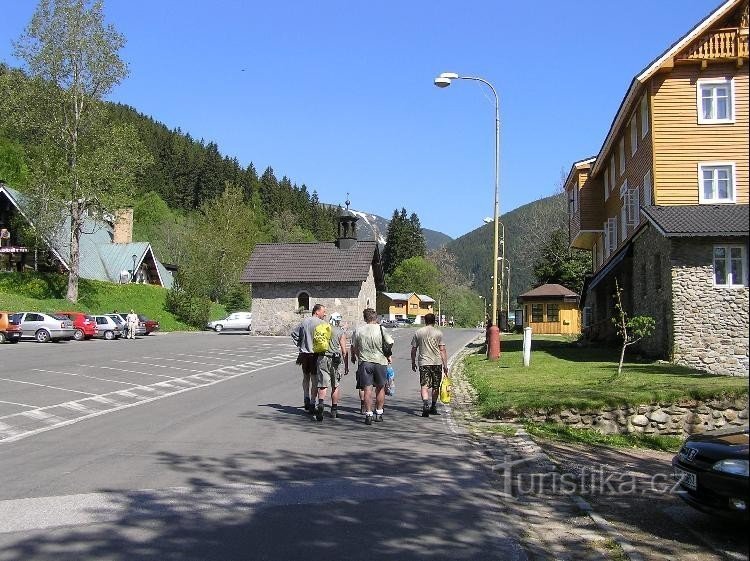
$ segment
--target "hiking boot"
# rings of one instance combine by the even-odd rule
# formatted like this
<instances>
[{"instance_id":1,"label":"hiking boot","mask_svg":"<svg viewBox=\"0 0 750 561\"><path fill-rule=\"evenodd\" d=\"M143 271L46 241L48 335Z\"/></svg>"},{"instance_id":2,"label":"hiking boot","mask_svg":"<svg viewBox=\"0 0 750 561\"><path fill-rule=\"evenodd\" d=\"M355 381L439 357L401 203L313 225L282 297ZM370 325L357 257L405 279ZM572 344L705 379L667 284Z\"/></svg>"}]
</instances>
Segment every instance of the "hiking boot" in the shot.
<instances>
[{"instance_id":1,"label":"hiking boot","mask_svg":"<svg viewBox=\"0 0 750 561\"><path fill-rule=\"evenodd\" d=\"M373 419L373 415L366 415L365 418L365 424L368 425L372 425Z\"/></svg>"},{"instance_id":2,"label":"hiking boot","mask_svg":"<svg viewBox=\"0 0 750 561\"><path fill-rule=\"evenodd\" d=\"M324 409L324 405L323 404L319 404L315 409L315 417L317 421L322 421L323 419Z\"/></svg>"},{"instance_id":3,"label":"hiking boot","mask_svg":"<svg viewBox=\"0 0 750 561\"><path fill-rule=\"evenodd\" d=\"M375 423L376 422L383 422L383 414L379 414L375 413L374 416Z\"/></svg>"},{"instance_id":4,"label":"hiking boot","mask_svg":"<svg viewBox=\"0 0 750 561\"><path fill-rule=\"evenodd\" d=\"M439 415L439 413L435 404L433 404L429 410L429 414L434 415Z\"/></svg>"},{"instance_id":5,"label":"hiking boot","mask_svg":"<svg viewBox=\"0 0 750 561\"><path fill-rule=\"evenodd\" d=\"M338 412L337 408L333 407L332 406L330 413L332 418L338 418Z\"/></svg>"},{"instance_id":6,"label":"hiking boot","mask_svg":"<svg viewBox=\"0 0 750 561\"><path fill-rule=\"evenodd\" d=\"M429 417L430 411L430 410L429 406L423 406L422 413L422 417Z\"/></svg>"},{"instance_id":7,"label":"hiking boot","mask_svg":"<svg viewBox=\"0 0 750 561\"><path fill-rule=\"evenodd\" d=\"M304 410L306 411L310 411L311 407L312 407L310 403L309 402L305 402L304 406Z\"/></svg>"}]
</instances>

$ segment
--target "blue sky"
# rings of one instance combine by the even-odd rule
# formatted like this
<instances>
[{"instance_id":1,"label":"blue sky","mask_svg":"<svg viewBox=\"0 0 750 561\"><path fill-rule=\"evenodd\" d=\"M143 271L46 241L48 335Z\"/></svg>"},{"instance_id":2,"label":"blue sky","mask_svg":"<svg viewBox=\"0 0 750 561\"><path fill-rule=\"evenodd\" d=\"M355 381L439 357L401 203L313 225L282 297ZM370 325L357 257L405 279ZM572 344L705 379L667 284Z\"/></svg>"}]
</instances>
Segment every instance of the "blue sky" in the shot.
<instances>
[{"instance_id":1,"label":"blue sky","mask_svg":"<svg viewBox=\"0 0 750 561\"><path fill-rule=\"evenodd\" d=\"M597 0L524 2L456 0L379 1L335 0L262 2L234 0L105 0L106 19L128 38L122 57L130 66L130 75L108 99L128 104L168 126L218 144L220 151L246 165L252 161L260 173L270 164L276 173L318 192L322 202L343 203L349 191L353 208L389 217L396 208L418 213L423 226L457 237L482 225L482 218L491 215L494 195L494 99L490 91L477 82L460 81L443 90L433 86L434 76L447 71L484 77L499 90L501 120L500 213L552 194L574 161L596 154L632 77L718 5L718 0ZM17 67L10 42L19 37L38 3L34 0L1 0L0 60Z\"/></svg>"}]
</instances>

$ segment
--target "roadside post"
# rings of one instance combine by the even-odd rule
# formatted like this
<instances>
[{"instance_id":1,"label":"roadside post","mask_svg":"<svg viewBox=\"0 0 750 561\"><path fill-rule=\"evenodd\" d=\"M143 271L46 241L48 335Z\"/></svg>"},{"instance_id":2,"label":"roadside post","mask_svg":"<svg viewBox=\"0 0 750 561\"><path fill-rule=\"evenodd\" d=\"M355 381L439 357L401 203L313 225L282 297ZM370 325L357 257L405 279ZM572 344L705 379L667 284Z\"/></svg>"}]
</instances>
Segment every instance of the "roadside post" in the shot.
<instances>
[{"instance_id":1,"label":"roadside post","mask_svg":"<svg viewBox=\"0 0 750 561\"><path fill-rule=\"evenodd\" d=\"M523 363L526 368L530 365L531 338L532 334L532 327L525 327L523 335Z\"/></svg>"}]
</instances>

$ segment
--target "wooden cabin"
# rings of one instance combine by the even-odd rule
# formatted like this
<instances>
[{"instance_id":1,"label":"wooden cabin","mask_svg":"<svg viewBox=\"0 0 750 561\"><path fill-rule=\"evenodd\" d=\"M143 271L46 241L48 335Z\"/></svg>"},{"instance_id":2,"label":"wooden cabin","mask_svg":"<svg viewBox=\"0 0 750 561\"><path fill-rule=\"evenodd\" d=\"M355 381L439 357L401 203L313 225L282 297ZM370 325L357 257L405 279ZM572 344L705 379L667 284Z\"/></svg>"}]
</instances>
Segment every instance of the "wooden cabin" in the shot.
<instances>
[{"instance_id":1,"label":"wooden cabin","mask_svg":"<svg viewBox=\"0 0 750 561\"><path fill-rule=\"evenodd\" d=\"M578 307L579 295L563 286L558 284L546 284L518 296L523 309L523 327L531 327L534 334L575 335L580 334L581 330L580 312Z\"/></svg>"}]
</instances>

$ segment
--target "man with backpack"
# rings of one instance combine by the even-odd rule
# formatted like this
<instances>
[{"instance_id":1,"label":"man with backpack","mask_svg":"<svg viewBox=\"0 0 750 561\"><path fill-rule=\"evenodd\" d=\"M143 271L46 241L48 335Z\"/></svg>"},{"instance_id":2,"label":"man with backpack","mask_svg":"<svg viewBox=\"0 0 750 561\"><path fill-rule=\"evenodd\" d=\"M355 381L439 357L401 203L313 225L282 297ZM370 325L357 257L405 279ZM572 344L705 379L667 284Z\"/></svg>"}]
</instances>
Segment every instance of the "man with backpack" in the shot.
<instances>
[{"instance_id":1,"label":"man with backpack","mask_svg":"<svg viewBox=\"0 0 750 561\"><path fill-rule=\"evenodd\" d=\"M331 418L338 418L338 403L340 395L340 382L341 378L340 365L344 363L344 375L348 375L349 369L347 360L348 356L347 341L346 336L340 325L342 318L340 314L334 312L330 318L329 342L327 350L317 359L317 392L318 402L315 411L316 420L323 421L324 404L328 388L331 388ZM322 349L321 341L323 330L323 326L318 326L315 331Z\"/></svg>"},{"instance_id":2,"label":"man with backpack","mask_svg":"<svg viewBox=\"0 0 750 561\"><path fill-rule=\"evenodd\" d=\"M366 324L357 328L354 333L352 338L351 359L353 364L359 359L358 381L364 390L365 424L370 425L375 421L382 422L385 397L386 369L391 362L391 348L394 342L393 338L378 325L378 317L376 311L370 307L363 311L363 318ZM372 389L375 385L376 410L373 416L372 407Z\"/></svg>"},{"instance_id":3,"label":"man with backpack","mask_svg":"<svg viewBox=\"0 0 750 561\"><path fill-rule=\"evenodd\" d=\"M312 412L316 409L314 401L317 394L316 384L317 366L317 358L314 346L314 338L316 326L324 325L330 328L323 318L326 316L326 307L321 304L315 304L310 317L304 319L298 327L291 334L292 338L299 350L297 362L301 367L303 376L302 384L305 410Z\"/></svg>"}]
</instances>

